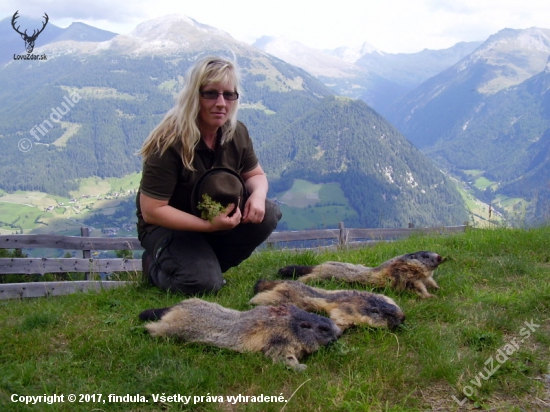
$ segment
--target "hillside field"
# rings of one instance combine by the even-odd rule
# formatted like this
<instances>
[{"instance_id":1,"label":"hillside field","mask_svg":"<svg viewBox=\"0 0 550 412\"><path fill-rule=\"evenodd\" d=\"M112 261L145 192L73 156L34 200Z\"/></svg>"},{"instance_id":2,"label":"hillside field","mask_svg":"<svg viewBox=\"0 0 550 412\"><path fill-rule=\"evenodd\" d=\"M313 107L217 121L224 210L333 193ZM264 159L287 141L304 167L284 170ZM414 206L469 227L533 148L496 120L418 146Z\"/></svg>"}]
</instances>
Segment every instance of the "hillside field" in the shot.
<instances>
[{"instance_id":1,"label":"hillside field","mask_svg":"<svg viewBox=\"0 0 550 412\"><path fill-rule=\"evenodd\" d=\"M258 279L276 279L278 269L287 265L316 265L330 260L375 266L395 256L420 250L431 250L447 259L435 272L434 277L440 287L432 299L422 299L408 291L399 292L388 287L373 291L390 296L406 314L406 321L394 330L359 326L347 329L339 340L303 359L307 369L299 374L259 353L241 353L197 343L188 343L172 338L151 338L137 316L144 309L166 307L177 303L186 297L164 292L141 282L141 273L120 274L117 278L137 281L129 286L95 293L81 293L56 297L0 301L0 402L3 411L95 411L292 412L296 411L335 412L414 412L435 411L458 412L479 410L501 412L546 412L550 403L550 250L548 246L549 226L535 229L469 229L460 234L423 236L349 249L305 251L267 250L255 253L246 261L226 273L227 285L218 292L200 298L240 311L249 310L254 285ZM32 396L65 395L64 403L28 405L13 401L14 394ZM330 280L313 283L318 288L372 290L368 286ZM172 395L190 396L190 402L167 397ZM67 394L77 394L77 402L67 402ZM139 396L136 401L122 400L126 395ZM121 401L109 400L116 395Z\"/></svg>"},{"instance_id":2,"label":"hillside field","mask_svg":"<svg viewBox=\"0 0 550 412\"><path fill-rule=\"evenodd\" d=\"M338 227L339 223L350 217L356 217L357 213L350 207L346 198L339 185L335 183L330 184L314 184L304 180L296 179L290 189L284 193L278 194L275 198L280 204L281 210L283 214L280 224L290 230L300 230Z\"/></svg>"}]
</instances>

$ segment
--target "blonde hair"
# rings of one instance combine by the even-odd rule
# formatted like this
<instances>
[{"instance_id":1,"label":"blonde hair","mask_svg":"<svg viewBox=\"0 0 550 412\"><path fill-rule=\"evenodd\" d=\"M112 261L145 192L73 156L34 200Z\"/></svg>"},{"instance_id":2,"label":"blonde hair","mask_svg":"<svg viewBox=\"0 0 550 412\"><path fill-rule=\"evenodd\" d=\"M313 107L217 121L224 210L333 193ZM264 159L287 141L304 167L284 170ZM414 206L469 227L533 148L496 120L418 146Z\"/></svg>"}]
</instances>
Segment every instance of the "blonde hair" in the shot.
<instances>
[{"instance_id":1,"label":"blonde hair","mask_svg":"<svg viewBox=\"0 0 550 412\"><path fill-rule=\"evenodd\" d=\"M195 148L201 138L197 120L200 108L199 93L203 86L213 83L232 83L236 92L240 92L240 80L237 67L233 62L220 58L209 56L198 61L186 74L185 84L178 97L175 106L169 110L163 119L145 140L138 154L142 156L143 161L147 161L148 157L158 152L162 155L169 148L181 142L181 156L184 167L190 170L194 170L192 165L194 158ZM238 99L231 107L228 120L222 127L222 137L221 144L232 140L237 124Z\"/></svg>"}]
</instances>

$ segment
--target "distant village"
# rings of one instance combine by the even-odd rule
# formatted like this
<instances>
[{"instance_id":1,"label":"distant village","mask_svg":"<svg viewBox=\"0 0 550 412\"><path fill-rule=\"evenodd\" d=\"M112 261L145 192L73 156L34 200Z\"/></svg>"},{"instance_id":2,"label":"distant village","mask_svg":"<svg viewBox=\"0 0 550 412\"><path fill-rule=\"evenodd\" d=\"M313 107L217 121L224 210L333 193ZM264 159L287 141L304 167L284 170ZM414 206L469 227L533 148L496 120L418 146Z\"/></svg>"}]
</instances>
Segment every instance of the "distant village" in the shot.
<instances>
[{"instance_id":1,"label":"distant village","mask_svg":"<svg viewBox=\"0 0 550 412\"><path fill-rule=\"evenodd\" d=\"M135 195L137 190L135 189L129 189L131 190L114 192L106 195L96 195L98 196L84 194L77 198L71 198L68 202L69 206L63 202L59 202L56 206L51 205L44 209L44 212L51 212L58 208L71 209L77 216L85 211L91 214L97 216L101 215L101 208L95 209L94 206L94 201L107 201L111 200L124 199ZM100 229L102 234L107 237L115 237L119 231L124 231L131 232L136 230L135 222L125 223L118 227L114 226L104 227Z\"/></svg>"}]
</instances>

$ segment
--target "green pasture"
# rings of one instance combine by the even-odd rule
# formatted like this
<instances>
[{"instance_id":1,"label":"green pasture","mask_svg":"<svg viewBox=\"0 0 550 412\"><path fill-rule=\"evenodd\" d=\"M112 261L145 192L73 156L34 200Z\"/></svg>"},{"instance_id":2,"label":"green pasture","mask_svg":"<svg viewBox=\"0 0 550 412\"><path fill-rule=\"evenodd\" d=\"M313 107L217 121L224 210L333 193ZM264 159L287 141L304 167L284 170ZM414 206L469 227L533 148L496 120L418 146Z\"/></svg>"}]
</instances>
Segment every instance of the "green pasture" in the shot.
<instances>
[{"instance_id":1,"label":"green pasture","mask_svg":"<svg viewBox=\"0 0 550 412\"><path fill-rule=\"evenodd\" d=\"M333 260L375 266L393 257L418 250L434 250L446 258L434 276L440 287L435 298L424 300L409 292L398 292L388 288L375 290L393 298L406 314L406 322L394 331L360 326L348 329L337 342L303 359L308 369L298 373L270 360L261 353L240 353L205 345L152 337L146 333L138 316L143 309L173 305L186 297L164 292L140 282L140 273L120 274L120 278L138 280L128 287L96 293L80 293L59 297L0 301L0 402L3 411L123 411L276 412L313 411L317 412L494 411L504 412L547 411L550 400L550 281L549 227L533 229L468 229L464 234L420 236L394 242L384 242L360 248L300 252L269 250L255 253L246 261L226 273L227 285L219 292L201 298L238 310L248 310L255 282L261 278L275 279L279 268L291 264L311 265ZM25 405L18 396L48 396L65 394L64 403ZM327 281L314 284L321 288L371 290L367 286ZM172 395L191 396L189 403L177 398ZM76 402L67 402L68 394L77 394ZM136 401L122 400L129 395L140 397Z\"/></svg>"},{"instance_id":2,"label":"green pasture","mask_svg":"<svg viewBox=\"0 0 550 412\"><path fill-rule=\"evenodd\" d=\"M316 184L300 179L296 179L289 190L276 196L281 203L280 207L283 214L281 221L294 230L300 230L333 227L337 227L339 223L348 218L358 215L349 205L348 201L339 185L335 183L323 184Z\"/></svg>"}]
</instances>

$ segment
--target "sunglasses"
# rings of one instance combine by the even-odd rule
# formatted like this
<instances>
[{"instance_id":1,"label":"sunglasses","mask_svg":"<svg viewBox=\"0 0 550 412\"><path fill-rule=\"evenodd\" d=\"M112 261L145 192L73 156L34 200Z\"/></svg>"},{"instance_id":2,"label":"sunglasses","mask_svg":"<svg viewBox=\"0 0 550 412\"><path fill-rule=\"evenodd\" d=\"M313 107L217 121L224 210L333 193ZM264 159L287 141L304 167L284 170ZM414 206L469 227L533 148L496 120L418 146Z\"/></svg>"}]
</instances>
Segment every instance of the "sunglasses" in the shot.
<instances>
[{"instance_id":1,"label":"sunglasses","mask_svg":"<svg viewBox=\"0 0 550 412\"><path fill-rule=\"evenodd\" d=\"M220 92L213 90L209 90L205 91L201 91L200 93L201 97L202 97L208 100L217 100L220 94L221 95L223 96L224 100L229 101L234 101L238 99L239 98L239 94L237 92L233 92L229 91Z\"/></svg>"}]
</instances>

